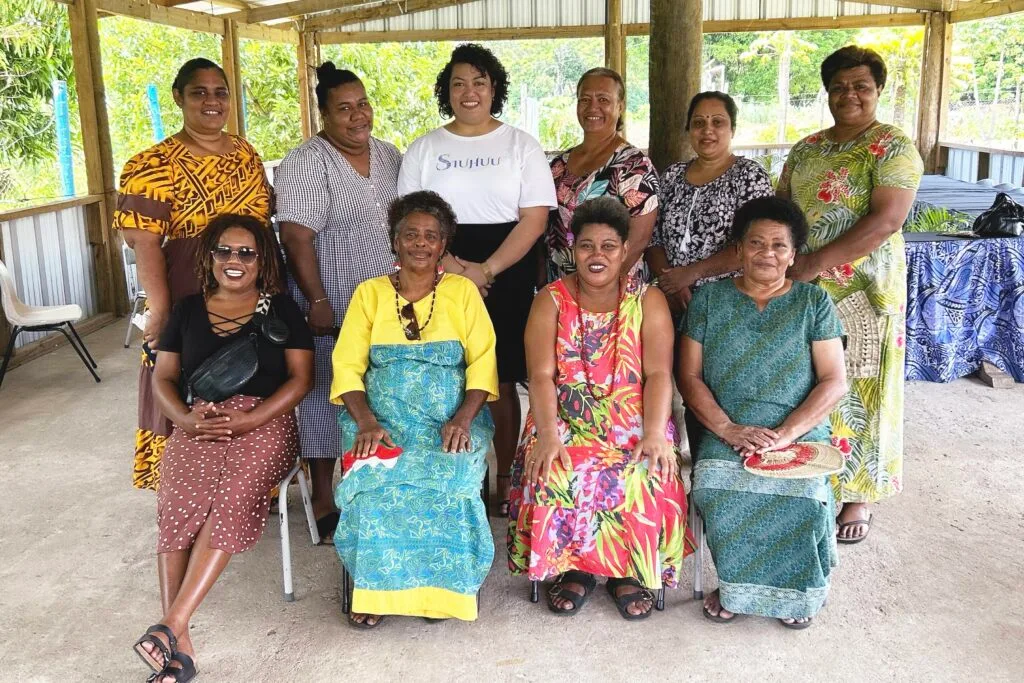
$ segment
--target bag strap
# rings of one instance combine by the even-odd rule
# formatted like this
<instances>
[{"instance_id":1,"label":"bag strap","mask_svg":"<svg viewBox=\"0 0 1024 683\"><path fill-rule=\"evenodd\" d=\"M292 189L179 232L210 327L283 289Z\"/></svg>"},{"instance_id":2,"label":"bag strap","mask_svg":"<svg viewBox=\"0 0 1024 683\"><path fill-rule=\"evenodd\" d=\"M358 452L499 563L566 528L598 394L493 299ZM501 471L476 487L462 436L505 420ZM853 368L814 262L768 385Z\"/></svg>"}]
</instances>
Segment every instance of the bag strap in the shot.
<instances>
[{"instance_id":1,"label":"bag strap","mask_svg":"<svg viewBox=\"0 0 1024 683\"><path fill-rule=\"evenodd\" d=\"M271 306L271 299L269 295L261 291L252 319L257 328L260 328L263 323L266 319L269 313Z\"/></svg>"}]
</instances>

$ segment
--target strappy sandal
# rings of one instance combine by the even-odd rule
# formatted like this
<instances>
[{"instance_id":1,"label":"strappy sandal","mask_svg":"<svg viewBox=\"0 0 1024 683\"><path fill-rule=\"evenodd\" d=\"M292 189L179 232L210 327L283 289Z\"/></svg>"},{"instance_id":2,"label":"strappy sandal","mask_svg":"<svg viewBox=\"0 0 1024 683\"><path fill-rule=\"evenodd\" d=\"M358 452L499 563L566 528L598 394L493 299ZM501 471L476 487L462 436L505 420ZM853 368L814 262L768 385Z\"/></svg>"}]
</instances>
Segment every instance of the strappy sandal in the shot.
<instances>
[{"instance_id":1,"label":"strappy sandal","mask_svg":"<svg viewBox=\"0 0 1024 683\"><path fill-rule=\"evenodd\" d=\"M505 518L509 517L510 501L508 494L509 487L502 487L502 480L504 480L511 484L511 475L506 475L498 474L496 477L497 484L499 491L499 495L503 496L498 506L498 516Z\"/></svg>"},{"instance_id":2,"label":"strappy sandal","mask_svg":"<svg viewBox=\"0 0 1024 683\"><path fill-rule=\"evenodd\" d=\"M779 622L785 627L792 630L803 630L809 628L812 624L813 617L809 617L804 621L787 622L783 619L778 619Z\"/></svg>"},{"instance_id":3,"label":"strappy sandal","mask_svg":"<svg viewBox=\"0 0 1024 683\"><path fill-rule=\"evenodd\" d=\"M170 659L167 665L161 671L153 673L147 680L147 683L163 683L165 677L171 677L175 683L187 683L197 677L198 671L192 658L182 652L177 652ZM181 666L175 667L171 666L171 662L176 663Z\"/></svg>"},{"instance_id":4,"label":"strappy sandal","mask_svg":"<svg viewBox=\"0 0 1024 683\"><path fill-rule=\"evenodd\" d=\"M355 614L350 613L346 620L349 626L361 630L371 630L379 626L383 622L385 617L382 615L364 615L368 618L360 623L354 620ZM369 617L376 617L376 621L373 623L368 623Z\"/></svg>"},{"instance_id":5,"label":"strappy sandal","mask_svg":"<svg viewBox=\"0 0 1024 683\"><path fill-rule=\"evenodd\" d=\"M722 617L721 614L716 615L711 613L704 605L702 609L704 617L715 623L724 624L732 623L736 618L736 613L733 613L733 616L729 617Z\"/></svg>"},{"instance_id":6,"label":"strappy sandal","mask_svg":"<svg viewBox=\"0 0 1024 683\"><path fill-rule=\"evenodd\" d=\"M553 585L549 588L547 603L550 610L558 616L572 616L578 613L586 603L590 595L596 587L597 581L593 575L580 571L572 570L561 574ZM565 584L572 583L581 585L585 591L582 595L567 589ZM556 606L554 602L556 599L569 601L573 606L569 610Z\"/></svg>"},{"instance_id":7,"label":"strappy sandal","mask_svg":"<svg viewBox=\"0 0 1024 683\"><path fill-rule=\"evenodd\" d=\"M869 513L867 519L861 519L845 522L837 522L836 539L838 543L849 544L855 544L861 542L867 538L870 532L871 524L873 517L873 513ZM842 530L853 526L866 526L867 530L860 536L855 538L844 538L839 535Z\"/></svg>"},{"instance_id":8,"label":"strappy sandal","mask_svg":"<svg viewBox=\"0 0 1024 683\"><path fill-rule=\"evenodd\" d=\"M144 635L139 638L133 646L133 650L152 671L157 672L162 671L175 653L177 646L177 641L176 637L170 628L164 624L158 623L148 628ZM163 656L163 662L157 662L153 655L142 646L145 642L154 646ZM167 637L167 643L154 635L156 633L161 633Z\"/></svg>"},{"instance_id":9,"label":"strappy sandal","mask_svg":"<svg viewBox=\"0 0 1024 683\"><path fill-rule=\"evenodd\" d=\"M629 578L610 578L606 583L606 588L621 616L627 620L639 620L648 618L654 609L654 594L635 579ZM650 609L640 614L631 614L627 608L631 605L648 600L651 604ZM622 586L630 586L639 588L639 591L618 596L615 591Z\"/></svg>"}]
</instances>

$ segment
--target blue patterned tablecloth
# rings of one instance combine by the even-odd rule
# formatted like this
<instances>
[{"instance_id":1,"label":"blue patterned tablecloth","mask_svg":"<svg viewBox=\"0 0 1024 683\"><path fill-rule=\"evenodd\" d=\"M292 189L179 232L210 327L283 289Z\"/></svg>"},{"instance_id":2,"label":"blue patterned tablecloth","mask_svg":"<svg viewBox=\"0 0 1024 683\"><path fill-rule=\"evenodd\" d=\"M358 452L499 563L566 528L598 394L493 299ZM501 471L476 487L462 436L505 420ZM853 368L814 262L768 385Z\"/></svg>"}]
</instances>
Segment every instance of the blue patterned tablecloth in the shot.
<instances>
[{"instance_id":1,"label":"blue patterned tablecloth","mask_svg":"<svg viewBox=\"0 0 1024 683\"><path fill-rule=\"evenodd\" d=\"M908 241L906 247L908 266L908 294L906 348L906 379L946 382L971 374L979 368L983 360L991 362L1014 377L1019 382L1024 382L1024 238L931 241Z\"/></svg>"}]
</instances>

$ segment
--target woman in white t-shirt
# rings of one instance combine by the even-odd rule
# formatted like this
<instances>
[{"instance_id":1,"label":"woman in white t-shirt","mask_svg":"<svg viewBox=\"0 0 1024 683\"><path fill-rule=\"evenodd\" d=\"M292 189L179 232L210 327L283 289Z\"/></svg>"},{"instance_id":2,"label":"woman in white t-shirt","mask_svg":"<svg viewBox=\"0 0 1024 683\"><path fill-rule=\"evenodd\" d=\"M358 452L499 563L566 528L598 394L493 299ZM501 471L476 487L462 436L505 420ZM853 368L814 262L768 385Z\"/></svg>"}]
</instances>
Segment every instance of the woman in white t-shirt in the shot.
<instances>
[{"instance_id":1,"label":"woman in white t-shirt","mask_svg":"<svg viewBox=\"0 0 1024 683\"><path fill-rule=\"evenodd\" d=\"M412 142L403 160L397 189L400 195L419 190L434 190L453 206L459 223L456 235L442 262L445 269L468 277L481 289L496 332L500 399L490 404L496 427L494 441L498 464L499 491L503 500L502 514L506 514L510 472L522 417L515 385L527 380L524 343L525 328L537 279L538 241L545 228L549 210L557 205L552 177L542 147L532 136L495 118L501 112L507 98L509 82L505 69L490 51L476 44L458 45L434 85L441 115L454 120Z\"/></svg>"}]
</instances>

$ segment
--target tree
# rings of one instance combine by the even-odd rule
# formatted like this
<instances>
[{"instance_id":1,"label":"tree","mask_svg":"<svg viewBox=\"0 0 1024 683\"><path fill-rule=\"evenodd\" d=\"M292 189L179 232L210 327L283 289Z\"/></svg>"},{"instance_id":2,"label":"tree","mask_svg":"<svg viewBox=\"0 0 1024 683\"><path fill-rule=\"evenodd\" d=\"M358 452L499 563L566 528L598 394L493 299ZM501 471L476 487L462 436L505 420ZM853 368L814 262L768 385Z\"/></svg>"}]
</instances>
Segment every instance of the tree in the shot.
<instances>
[{"instance_id":1,"label":"tree","mask_svg":"<svg viewBox=\"0 0 1024 683\"><path fill-rule=\"evenodd\" d=\"M787 117L790 101L790 77L793 61L806 64L810 62L809 54L818 47L791 31L776 31L759 36L753 41L748 50L741 55L742 60L758 60L762 63L776 60L778 65L777 90L779 104L781 109L777 130L777 142L785 142L787 137Z\"/></svg>"},{"instance_id":2,"label":"tree","mask_svg":"<svg viewBox=\"0 0 1024 683\"><path fill-rule=\"evenodd\" d=\"M906 120L906 110L908 101L915 102L918 98L924 34L923 28L878 28L863 30L857 38L856 44L876 50L885 61L888 75L886 89L891 98L893 110L892 123L898 127L903 128L913 123Z\"/></svg>"}]
</instances>

